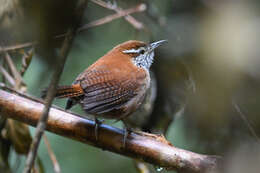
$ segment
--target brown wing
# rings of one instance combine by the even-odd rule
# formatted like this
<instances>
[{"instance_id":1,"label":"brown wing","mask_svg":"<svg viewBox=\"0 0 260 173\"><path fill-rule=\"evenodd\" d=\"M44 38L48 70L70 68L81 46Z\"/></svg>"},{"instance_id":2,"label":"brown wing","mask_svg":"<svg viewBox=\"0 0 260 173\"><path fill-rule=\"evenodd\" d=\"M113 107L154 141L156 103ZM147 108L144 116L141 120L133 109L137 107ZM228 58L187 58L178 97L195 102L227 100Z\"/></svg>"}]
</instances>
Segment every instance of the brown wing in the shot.
<instances>
[{"instance_id":1,"label":"brown wing","mask_svg":"<svg viewBox=\"0 0 260 173\"><path fill-rule=\"evenodd\" d=\"M129 76L124 76L119 74L115 75L117 76L115 79L114 71L101 70L91 69L93 70L88 70L77 78L77 82L79 82L84 91L84 98L81 102L85 111L91 114L103 114L109 112L113 110L119 109L125 104L133 97L135 96L138 88L138 85L134 83Z\"/></svg>"}]
</instances>

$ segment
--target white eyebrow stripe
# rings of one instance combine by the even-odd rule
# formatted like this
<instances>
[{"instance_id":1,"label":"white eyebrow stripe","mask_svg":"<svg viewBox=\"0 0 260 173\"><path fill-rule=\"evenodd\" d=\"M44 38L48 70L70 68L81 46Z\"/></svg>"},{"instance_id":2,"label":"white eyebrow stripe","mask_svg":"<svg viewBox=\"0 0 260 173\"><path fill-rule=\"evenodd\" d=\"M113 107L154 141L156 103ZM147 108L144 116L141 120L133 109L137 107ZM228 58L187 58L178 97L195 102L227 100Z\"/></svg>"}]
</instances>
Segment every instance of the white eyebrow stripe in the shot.
<instances>
[{"instance_id":1,"label":"white eyebrow stripe","mask_svg":"<svg viewBox=\"0 0 260 173\"><path fill-rule=\"evenodd\" d=\"M128 53L140 53L140 49L131 49L127 50L125 50L122 52L127 54Z\"/></svg>"}]
</instances>

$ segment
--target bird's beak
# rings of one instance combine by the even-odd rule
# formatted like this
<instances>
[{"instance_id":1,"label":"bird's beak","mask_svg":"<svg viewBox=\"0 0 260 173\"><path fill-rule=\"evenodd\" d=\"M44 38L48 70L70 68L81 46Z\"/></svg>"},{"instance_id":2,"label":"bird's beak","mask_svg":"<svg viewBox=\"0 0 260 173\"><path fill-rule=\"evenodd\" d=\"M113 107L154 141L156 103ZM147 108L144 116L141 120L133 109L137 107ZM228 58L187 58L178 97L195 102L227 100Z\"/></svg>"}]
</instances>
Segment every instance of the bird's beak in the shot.
<instances>
[{"instance_id":1,"label":"bird's beak","mask_svg":"<svg viewBox=\"0 0 260 173\"><path fill-rule=\"evenodd\" d=\"M165 42L167 42L167 40L159 40L161 41L154 42L149 45L150 49L150 51L154 50L156 48L161 45Z\"/></svg>"}]
</instances>

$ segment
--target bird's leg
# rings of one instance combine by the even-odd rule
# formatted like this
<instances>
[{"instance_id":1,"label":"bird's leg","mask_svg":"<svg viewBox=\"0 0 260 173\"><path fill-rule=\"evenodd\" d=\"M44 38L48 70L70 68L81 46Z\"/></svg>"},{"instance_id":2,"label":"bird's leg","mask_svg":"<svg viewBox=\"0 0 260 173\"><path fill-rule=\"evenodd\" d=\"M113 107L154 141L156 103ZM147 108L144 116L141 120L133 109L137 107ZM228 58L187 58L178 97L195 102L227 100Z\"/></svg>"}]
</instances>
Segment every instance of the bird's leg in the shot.
<instances>
[{"instance_id":1,"label":"bird's leg","mask_svg":"<svg viewBox=\"0 0 260 173\"><path fill-rule=\"evenodd\" d=\"M95 116L95 137L97 142L98 140L98 129L100 125L101 125L104 120L98 120Z\"/></svg>"},{"instance_id":2,"label":"bird's leg","mask_svg":"<svg viewBox=\"0 0 260 173\"><path fill-rule=\"evenodd\" d=\"M132 131L133 131L131 127L129 127L129 126L123 119L122 121L125 127L124 136L123 140L123 144L122 148L125 149L126 147L126 142L128 135L130 135Z\"/></svg>"}]
</instances>

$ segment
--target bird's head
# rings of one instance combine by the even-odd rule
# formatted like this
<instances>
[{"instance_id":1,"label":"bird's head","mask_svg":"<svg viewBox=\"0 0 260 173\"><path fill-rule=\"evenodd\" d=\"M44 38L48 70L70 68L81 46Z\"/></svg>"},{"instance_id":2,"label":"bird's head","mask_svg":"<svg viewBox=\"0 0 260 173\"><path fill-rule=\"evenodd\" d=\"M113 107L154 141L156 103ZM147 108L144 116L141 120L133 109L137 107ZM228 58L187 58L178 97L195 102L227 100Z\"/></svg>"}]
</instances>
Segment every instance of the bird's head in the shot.
<instances>
[{"instance_id":1,"label":"bird's head","mask_svg":"<svg viewBox=\"0 0 260 173\"><path fill-rule=\"evenodd\" d=\"M142 68L149 69L153 61L154 57L154 49L161 45L162 43L166 42L166 40L162 40L148 44L145 43L141 41L131 40L126 42L125 42L116 47L115 49L119 50L122 53L128 56L135 65Z\"/></svg>"}]
</instances>

